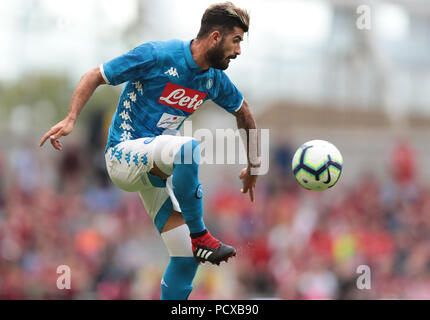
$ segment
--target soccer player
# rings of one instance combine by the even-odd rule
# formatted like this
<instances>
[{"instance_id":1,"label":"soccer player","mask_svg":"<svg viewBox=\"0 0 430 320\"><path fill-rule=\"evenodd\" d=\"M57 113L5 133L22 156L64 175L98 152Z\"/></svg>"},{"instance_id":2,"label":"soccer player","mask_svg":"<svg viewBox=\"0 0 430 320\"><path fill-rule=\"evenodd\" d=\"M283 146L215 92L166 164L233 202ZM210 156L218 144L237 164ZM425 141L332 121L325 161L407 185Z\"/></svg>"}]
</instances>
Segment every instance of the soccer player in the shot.
<instances>
[{"instance_id":1,"label":"soccer player","mask_svg":"<svg viewBox=\"0 0 430 320\"><path fill-rule=\"evenodd\" d=\"M227 69L231 60L241 54L241 42L249 27L249 16L247 12L229 2L212 5L205 11L201 21L201 28L196 38L190 41L171 40L147 42L126 53L87 72L81 79L74 91L67 116L47 132L40 141L41 147L48 138L56 150L63 150L59 138L68 135L72 130L79 113L98 86L104 84L116 85L126 82L110 127L105 153L105 159L109 176L116 185L125 191L138 192L147 211L161 235L170 255L170 260L161 282L161 299L187 299L192 289L192 282L200 261L218 264L237 254L236 250L213 237L204 224L202 199L203 191L198 174L200 155L199 143L194 138L174 135L187 117L200 108L203 102L210 99L236 117L238 128L245 130L249 165L241 171L239 176L242 181L242 193L249 193L250 199L254 202L254 190L257 178L252 169L261 165L258 161L253 162L250 150L256 150L257 139L251 138L250 129L256 129L254 118L247 103L240 92L222 70Z\"/></svg>"}]
</instances>

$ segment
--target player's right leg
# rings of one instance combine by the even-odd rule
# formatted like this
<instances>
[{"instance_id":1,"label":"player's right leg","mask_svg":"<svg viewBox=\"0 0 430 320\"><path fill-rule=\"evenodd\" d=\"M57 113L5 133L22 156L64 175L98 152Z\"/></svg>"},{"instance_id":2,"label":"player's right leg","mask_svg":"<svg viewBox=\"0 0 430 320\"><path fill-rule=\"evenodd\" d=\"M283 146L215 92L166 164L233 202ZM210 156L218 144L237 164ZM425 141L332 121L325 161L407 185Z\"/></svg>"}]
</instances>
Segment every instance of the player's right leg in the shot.
<instances>
[{"instance_id":1,"label":"player's right leg","mask_svg":"<svg viewBox=\"0 0 430 320\"><path fill-rule=\"evenodd\" d=\"M232 247L224 244L212 236L205 227L203 220L203 204L202 200L203 192L198 173L200 161L200 150L198 142L194 139L188 137L168 136L158 136L157 142L154 146L154 162L159 169L166 175L171 175L172 179L167 179L166 185L173 202L177 203L178 209L182 214L186 224L189 227L193 253L197 261L202 262L208 261L214 264L218 264L222 261L226 261L232 256L236 255L236 250Z\"/></svg>"}]
</instances>

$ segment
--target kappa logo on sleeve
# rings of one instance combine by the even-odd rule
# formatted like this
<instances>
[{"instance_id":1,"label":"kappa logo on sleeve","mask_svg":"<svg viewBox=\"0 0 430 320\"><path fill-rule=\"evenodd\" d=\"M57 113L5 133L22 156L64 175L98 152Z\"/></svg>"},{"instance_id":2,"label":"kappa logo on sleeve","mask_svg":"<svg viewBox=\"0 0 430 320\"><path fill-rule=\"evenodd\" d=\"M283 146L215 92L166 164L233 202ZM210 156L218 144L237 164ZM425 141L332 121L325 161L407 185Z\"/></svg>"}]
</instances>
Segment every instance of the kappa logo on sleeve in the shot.
<instances>
[{"instance_id":1,"label":"kappa logo on sleeve","mask_svg":"<svg viewBox=\"0 0 430 320\"><path fill-rule=\"evenodd\" d=\"M168 69L165 73L164 71L164 74L169 74L171 76L179 78L179 75L176 69L177 68L170 67L172 68Z\"/></svg>"},{"instance_id":2,"label":"kappa logo on sleeve","mask_svg":"<svg viewBox=\"0 0 430 320\"><path fill-rule=\"evenodd\" d=\"M158 102L164 105L182 110L188 112L192 113L197 110L204 101L207 94L202 92L180 86L169 82L165 87L162 94L159 99Z\"/></svg>"}]
</instances>

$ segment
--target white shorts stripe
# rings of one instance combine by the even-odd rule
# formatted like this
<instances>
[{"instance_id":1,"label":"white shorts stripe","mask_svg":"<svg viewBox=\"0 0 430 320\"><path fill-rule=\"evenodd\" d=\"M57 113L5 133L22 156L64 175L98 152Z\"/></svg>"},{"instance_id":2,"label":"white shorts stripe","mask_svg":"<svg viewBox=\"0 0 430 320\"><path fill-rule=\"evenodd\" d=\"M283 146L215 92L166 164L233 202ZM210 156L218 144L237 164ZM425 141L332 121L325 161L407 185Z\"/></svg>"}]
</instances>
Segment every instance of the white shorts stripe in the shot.
<instances>
[{"instance_id":1,"label":"white shorts stripe","mask_svg":"<svg viewBox=\"0 0 430 320\"><path fill-rule=\"evenodd\" d=\"M172 202L173 208L175 211L180 212L182 212L181 211L178 200L177 199L174 194L173 189L172 180L172 176L171 176L166 180L166 184L167 192L169 195Z\"/></svg>"}]
</instances>

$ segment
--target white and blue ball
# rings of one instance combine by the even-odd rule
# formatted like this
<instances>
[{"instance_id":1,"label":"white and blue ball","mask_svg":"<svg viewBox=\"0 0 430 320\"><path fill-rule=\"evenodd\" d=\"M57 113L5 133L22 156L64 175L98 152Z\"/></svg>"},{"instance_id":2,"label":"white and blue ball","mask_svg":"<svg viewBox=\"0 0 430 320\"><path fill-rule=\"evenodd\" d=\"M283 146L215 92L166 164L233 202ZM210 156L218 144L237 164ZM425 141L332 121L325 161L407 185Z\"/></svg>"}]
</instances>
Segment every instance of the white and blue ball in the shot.
<instances>
[{"instance_id":1,"label":"white and blue ball","mask_svg":"<svg viewBox=\"0 0 430 320\"><path fill-rule=\"evenodd\" d=\"M313 140L305 143L296 150L292 162L292 169L295 177L299 184L308 190L319 191L327 190L335 185L339 179L342 171L343 163L343 159L339 150L330 142L322 140Z\"/></svg>"}]
</instances>

